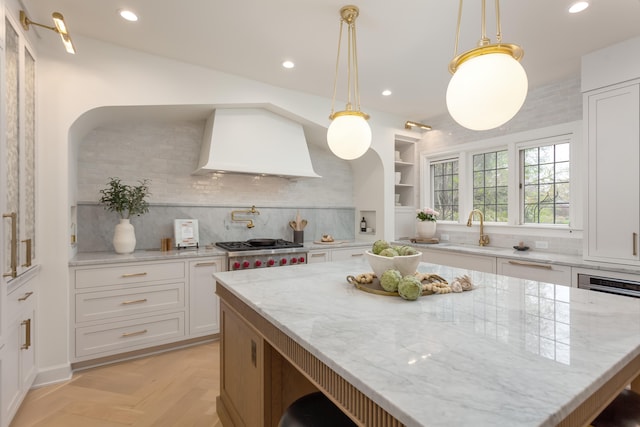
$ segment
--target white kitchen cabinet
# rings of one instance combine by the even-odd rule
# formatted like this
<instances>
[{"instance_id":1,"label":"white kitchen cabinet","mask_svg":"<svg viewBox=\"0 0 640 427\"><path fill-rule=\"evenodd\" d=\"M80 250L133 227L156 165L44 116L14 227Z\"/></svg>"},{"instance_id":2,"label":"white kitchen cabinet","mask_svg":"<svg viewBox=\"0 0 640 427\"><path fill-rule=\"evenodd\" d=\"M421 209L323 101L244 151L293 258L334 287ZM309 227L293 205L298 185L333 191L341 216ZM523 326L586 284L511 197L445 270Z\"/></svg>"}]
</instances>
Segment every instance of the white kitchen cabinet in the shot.
<instances>
[{"instance_id":1,"label":"white kitchen cabinet","mask_svg":"<svg viewBox=\"0 0 640 427\"><path fill-rule=\"evenodd\" d=\"M496 270L497 274L525 279L569 286L571 286L571 266L544 263L504 258L497 257L496 261Z\"/></svg>"},{"instance_id":2,"label":"white kitchen cabinet","mask_svg":"<svg viewBox=\"0 0 640 427\"><path fill-rule=\"evenodd\" d=\"M36 375L35 350L35 328L36 316L35 309L37 296L32 273L24 275L16 280L7 296L6 313L6 341L2 353L1 373L2 379L0 395L2 419L2 426L8 426L33 382Z\"/></svg>"},{"instance_id":3,"label":"white kitchen cabinet","mask_svg":"<svg viewBox=\"0 0 640 427\"><path fill-rule=\"evenodd\" d=\"M417 249L423 253L422 261L425 262L444 265L489 273L496 273L496 257L480 255L473 255L420 247Z\"/></svg>"},{"instance_id":4,"label":"white kitchen cabinet","mask_svg":"<svg viewBox=\"0 0 640 427\"><path fill-rule=\"evenodd\" d=\"M125 262L116 264L75 267L71 271L71 315L70 352L72 362L78 362L183 340L187 334L187 273L186 259L177 261Z\"/></svg>"},{"instance_id":5,"label":"white kitchen cabinet","mask_svg":"<svg viewBox=\"0 0 640 427\"><path fill-rule=\"evenodd\" d=\"M219 299L215 293L215 280L213 277L213 273L226 270L225 265L226 257L215 257L195 260L189 262L189 334L191 337L215 334L220 332L219 318Z\"/></svg>"},{"instance_id":6,"label":"white kitchen cabinet","mask_svg":"<svg viewBox=\"0 0 640 427\"><path fill-rule=\"evenodd\" d=\"M2 165L2 185L0 203L3 216L1 229L2 233L2 265L3 277L8 280L13 279L29 269L35 262L36 254L35 201L35 147L35 59L30 48L21 34L20 25L7 14L4 19L5 31L4 70L2 74L4 78L3 91L4 109L3 121L4 135L0 157Z\"/></svg>"},{"instance_id":7,"label":"white kitchen cabinet","mask_svg":"<svg viewBox=\"0 0 640 427\"><path fill-rule=\"evenodd\" d=\"M308 253L307 262L312 263L336 261L344 261L364 257L364 254L370 247L369 243L365 246L343 248L319 249L310 250Z\"/></svg>"},{"instance_id":8,"label":"white kitchen cabinet","mask_svg":"<svg viewBox=\"0 0 640 427\"><path fill-rule=\"evenodd\" d=\"M584 115L587 126L587 149L588 155L587 200L588 208L584 258L593 261L635 265L640 265L639 233L640 229L640 80L587 92L583 96Z\"/></svg>"}]
</instances>

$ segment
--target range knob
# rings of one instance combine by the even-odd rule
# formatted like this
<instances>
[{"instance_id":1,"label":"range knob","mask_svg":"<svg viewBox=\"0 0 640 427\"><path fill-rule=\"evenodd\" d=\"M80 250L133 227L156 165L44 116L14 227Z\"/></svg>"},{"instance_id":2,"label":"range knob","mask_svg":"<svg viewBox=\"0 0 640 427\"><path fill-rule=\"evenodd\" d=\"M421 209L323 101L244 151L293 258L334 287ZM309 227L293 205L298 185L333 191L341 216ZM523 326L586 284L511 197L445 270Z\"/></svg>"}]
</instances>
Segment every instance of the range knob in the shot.
<instances>
[{"instance_id":1,"label":"range knob","mask_svg":"<svg viewBox=\"0 0 640 427\"><path fill-rule=\"evenodd\" d=\"M290 264L296 264L297 262L297 258L293 257L290 262L292 263Z\"/></svg>"},{"instance_id":2,"label":"range knob","mask_svg":"<svg viewBox=\"0 0 640 427\"><path fill-rule=\"evenodd\" d=\"M305 257L302 257L302 256L298 258L298 262L300 263L304 263L305 261Z\"/></svg>"},{"instance_id":3,"label":"range knob","mask_svg":"<svg viewBox=\"0 0 640 427\"><path fill-rule=\"evenodd\" d=\"M267 262L267 266L274 266L275 264L275 260L271 259L270 258Z\"/></svg>"},{"instance_id":4,"label":"range knob","mask_svg":"<svg viewBox=\"0 0 640 427\"><path fill-rule=\"evenodd\" d=\"M280 265L285 265L287 264L287 260L286 258L282 258L280 261Z\"/></svg>"},{"instance_id":5,"label":"range knob","mask_svg":"<svg viewBox=\"0 0 640 427\"><path fill-rule=\"evenodd\" d=\"M241 265L240 262L237 261L233 263L232 267L234 270L239 269Z\"/></svg>"},{"instance_id":6,"label":"range knob","mask_svg":"<svg viewBox=\"0 0 640 427\"><path fill-rule=\"evenodd\" d=\"M244 262L243 260L242 267L245 268L249 268L250 264L250 262L246 260Z\"/></svg>"},{"instance_id":7,"label":"range knob","mask_svg":"<svg viewBox=\"0 0 640 427\"><path fill-rule=\"evenodd\" d=\"M262 261L260 260L256 260L254 264L255 267L261 267L262 265Z\"/></svg>"}]
</instances>

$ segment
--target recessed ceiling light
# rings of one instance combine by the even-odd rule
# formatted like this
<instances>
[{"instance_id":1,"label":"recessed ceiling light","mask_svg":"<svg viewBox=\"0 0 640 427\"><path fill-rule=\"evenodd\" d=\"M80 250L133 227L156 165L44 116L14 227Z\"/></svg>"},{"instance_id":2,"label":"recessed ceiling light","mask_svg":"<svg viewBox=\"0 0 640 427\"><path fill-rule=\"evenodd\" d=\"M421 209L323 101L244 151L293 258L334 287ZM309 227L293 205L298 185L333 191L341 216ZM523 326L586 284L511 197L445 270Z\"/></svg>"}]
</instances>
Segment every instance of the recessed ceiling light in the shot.
<instances>
[{"instance_id":1,"label":"recessed ceiling light","mask_svg":"<svg viewBox=\"0 0 640 427\"><path fill-rule=\"evenodd\" d=\"M285 68L290 69L295 67L295 64L291 61L287 60L282 63L282 66Z\"/></svg>"},{"instance_id":2,"label":"recessed ceiling light","mask_svg":"<svg viewBox=\"0 0 640 427\"><path fill-rule=\"evenodd\" d=\"M122 18L128 21L133 22L137 21L138 20L138 16L133 12L129 10L121 9L123 10L119 10L119 13Z\"/></svg>"},{"instance_id":3,"label":"recessed ceiling light","mask_svg":"<svg viewBox=\"0 0 640 427\"><path fill-rule=\"evenodd\" d=\"M390 96L392 93L392 91L387 89L388 90L383 90L382 93L383 96Z\"/></svg>"},{"instance_id":4,"label":"recessed ceiling light","mask_svg":"<svg viewBox=\"0 0 640 427\"><path fill-rule=\"evenodd\" d=\"M589 2L587 1L576 1L568 9L569 13L578 13L583 11L589 7Z\"/></svg>"}]
</instances>

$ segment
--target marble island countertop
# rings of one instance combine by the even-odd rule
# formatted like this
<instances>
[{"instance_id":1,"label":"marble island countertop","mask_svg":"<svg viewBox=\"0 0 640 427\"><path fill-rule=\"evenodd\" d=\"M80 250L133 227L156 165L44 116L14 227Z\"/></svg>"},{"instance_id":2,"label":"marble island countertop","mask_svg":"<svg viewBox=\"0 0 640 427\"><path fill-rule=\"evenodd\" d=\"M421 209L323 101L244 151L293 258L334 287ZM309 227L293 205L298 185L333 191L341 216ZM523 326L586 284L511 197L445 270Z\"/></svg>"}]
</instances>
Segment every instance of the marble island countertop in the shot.
<instances>
[{"instance_id":1,"label":"marble island countertop","mask_svg":"<svg viewBox=\"0 0 640 427\"><path fill-rule=\"evenodd\" d=\"M640 300L567 287L478 272L470 272L477 289L465 293L426 296L412 302L363 292L346 283L346 275L370 270L365 259L295 266L284 269L262 269L214 273L218 283L294 340L407 426L556 426L628 364L640 365ZM417 271L436 273L448 280L469 271L421 262Z\"/></svg>"}]
</instances>

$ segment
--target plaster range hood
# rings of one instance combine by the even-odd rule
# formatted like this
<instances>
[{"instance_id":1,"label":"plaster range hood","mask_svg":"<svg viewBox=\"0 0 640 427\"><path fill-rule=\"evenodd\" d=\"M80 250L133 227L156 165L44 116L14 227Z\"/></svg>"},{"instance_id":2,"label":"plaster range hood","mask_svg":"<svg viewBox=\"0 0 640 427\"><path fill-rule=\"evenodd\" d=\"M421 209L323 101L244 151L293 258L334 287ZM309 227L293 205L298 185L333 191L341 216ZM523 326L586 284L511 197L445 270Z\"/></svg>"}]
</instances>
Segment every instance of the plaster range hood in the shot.
<instances>
[{"instance_id":1,"label":"plaster range hood","mask_svg":"<svg viewBox=\"0 0 640 427\"><path fill-rule=\"evenodd\" d=\"M204 134L198 166L194 174L203 174L215 172L226 172L259 175L271 175L287 177L320 177L313 169L304 132L301 124L262 108L216 108L206 122Z\"/></svg>"}]
</instances>

